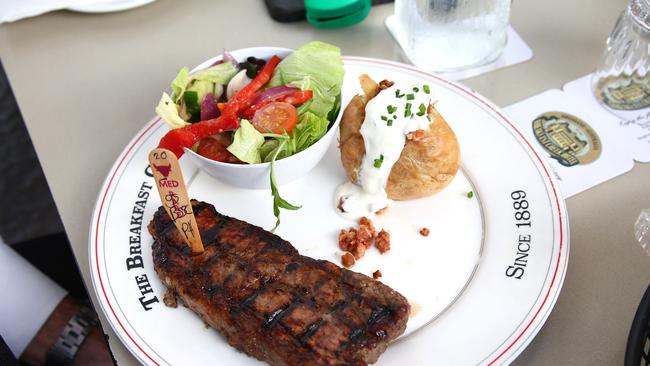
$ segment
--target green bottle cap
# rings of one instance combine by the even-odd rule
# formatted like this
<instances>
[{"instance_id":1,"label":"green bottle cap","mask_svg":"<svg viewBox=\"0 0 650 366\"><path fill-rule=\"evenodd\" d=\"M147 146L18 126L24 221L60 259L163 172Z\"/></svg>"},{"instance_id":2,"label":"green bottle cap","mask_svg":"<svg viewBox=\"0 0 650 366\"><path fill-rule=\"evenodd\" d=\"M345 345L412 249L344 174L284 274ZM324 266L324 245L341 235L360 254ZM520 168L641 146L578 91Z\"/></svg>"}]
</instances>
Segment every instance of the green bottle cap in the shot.
<instances>
[{"instance_id":1,"label":"green bottle cap","mask_svg":"<svg viewBox=\"0 0 650 366\"><path fill-rule=\"evenodd\" d=\"M366 18L370 11L371 5L371 0L305 0L306 17L309 23L318 28L323 28L327 29L344 27L356 24Z\"/></svg>"}]
</instances>

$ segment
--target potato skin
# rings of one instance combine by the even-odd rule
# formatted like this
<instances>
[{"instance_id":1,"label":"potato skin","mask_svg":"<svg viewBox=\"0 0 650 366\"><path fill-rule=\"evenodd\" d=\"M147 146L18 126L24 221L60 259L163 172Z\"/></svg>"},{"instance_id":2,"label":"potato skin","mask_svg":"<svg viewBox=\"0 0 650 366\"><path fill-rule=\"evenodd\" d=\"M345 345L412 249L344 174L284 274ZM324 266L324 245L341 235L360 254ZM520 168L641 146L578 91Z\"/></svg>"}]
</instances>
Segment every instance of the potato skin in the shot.
<instances>
[{"instance_id":1,"label":"potato skin","mask_svg":"<svg viewBox=\"0 0 650 366\"><path fill-rule=\"evenodd\" d=\"M460 148L454 132L431 104L427 110L432 121L428 129L424 131L424 135L417 139L407 139L406 143L397 162L393 166L387 183L386 190L389 198L396 200L409 200L429 196L438 192L448 185L456 174L460 164ZM340 126L340 141L341 161L348 177L353 183L358 183L358 173L365 151L363 136L358 132L365 118L365 107L367 102L378 93L368 92L368 88L364 86L365 95L356 96L350 101L343 114ZM362 77L362 84L367 83Z\"/></svg>"}]
</instances>

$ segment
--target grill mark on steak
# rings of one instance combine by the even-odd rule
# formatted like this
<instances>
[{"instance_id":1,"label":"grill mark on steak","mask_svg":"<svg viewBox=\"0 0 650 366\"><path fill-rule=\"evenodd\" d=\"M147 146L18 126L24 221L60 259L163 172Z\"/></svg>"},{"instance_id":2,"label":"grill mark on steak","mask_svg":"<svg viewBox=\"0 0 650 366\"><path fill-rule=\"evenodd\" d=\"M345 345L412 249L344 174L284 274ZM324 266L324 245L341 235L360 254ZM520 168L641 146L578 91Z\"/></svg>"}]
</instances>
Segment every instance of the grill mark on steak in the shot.
<instances>
[{"instance_id":1,"label":"grill mark on steak","mask_svg":"<svg viewBox=\"0 0 650 366\"><path fill-rule=\"evenodd\" d=\"M208 229L200 233L201 238L202 242L207 243L214 241L215 238L218 234L219 230L223 227L224 223L225 222L221 221L212 226Z\"/></svg>"},{"instance_id":2,"label":"grill mark on steak","mask_svg":"<svg viewBox=\"0 0 650 366\"><path fill-rule=\"evenodd\" d=\"M155 239L153 246L154 266L161 279L184 303L204 320L224 335L229 344L241 351L274 365L364 365L374 363L390 342L404 331L410 306L403 296L381 283L328 262L300 256L295 248L280 238L258 227L217 213L213 206L193 201L193 207L205 249L204 253L193 256L161 206L148 227Z\"/></svg>"}]
</instances>

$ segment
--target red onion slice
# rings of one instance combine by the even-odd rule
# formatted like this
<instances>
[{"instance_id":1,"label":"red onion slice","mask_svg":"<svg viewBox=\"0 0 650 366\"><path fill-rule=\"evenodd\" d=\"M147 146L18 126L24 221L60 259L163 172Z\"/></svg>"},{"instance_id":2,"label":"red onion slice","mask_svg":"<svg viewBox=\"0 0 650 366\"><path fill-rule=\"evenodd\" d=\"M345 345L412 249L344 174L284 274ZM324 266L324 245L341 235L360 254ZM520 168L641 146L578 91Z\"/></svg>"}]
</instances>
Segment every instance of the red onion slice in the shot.
<instances>
[{"instance_id":1,"label":"red onion slice","mask_svg":"<svg viewBox=\"0 0 650 366\"><path fill-rule=\"evenodd\" d=\"M220 60L216 61L211 65L209 66L213 66L221 64L225 62L230 61L239 71L239 64L237 60L226 50L224 48L223 52L222 57Z\"/></svg>"},{"instance_id":2,"label":"red onion slice","mask_svg":"<svg viewBox=\"0 0 650 366\"><path fill-rule=\"evenodd\" d=\"M223 53L223 57L222 57L224 61L230 61L236 66L238 65L238 61L226 50L224 49Z\"/></svg>"},{"instance_id":3,"label":"red onion slice","mask_svg":"<svg viewBox=\"0 0 650 366\"><path fill-rule=\"evenodd\" d=\"M216 104L216 101L213 94L209 92L205 97L201 105L200 116L200 120L202 121L210 119L217 118L220 114Z\"/></svg>"},{"instance_id":4,"label":"red onion slice","mask_svg":"<svg viewBox=\"0 0 650 366\"><path fill-rule=\"evenodd\" d=\"M281 85L283 86L278 86L270 88L265 90L254 99L251 105L254 105L268 100L269 101L275 100L300 90L299 88L286 85Z\"/></svg>"}]
</instances>

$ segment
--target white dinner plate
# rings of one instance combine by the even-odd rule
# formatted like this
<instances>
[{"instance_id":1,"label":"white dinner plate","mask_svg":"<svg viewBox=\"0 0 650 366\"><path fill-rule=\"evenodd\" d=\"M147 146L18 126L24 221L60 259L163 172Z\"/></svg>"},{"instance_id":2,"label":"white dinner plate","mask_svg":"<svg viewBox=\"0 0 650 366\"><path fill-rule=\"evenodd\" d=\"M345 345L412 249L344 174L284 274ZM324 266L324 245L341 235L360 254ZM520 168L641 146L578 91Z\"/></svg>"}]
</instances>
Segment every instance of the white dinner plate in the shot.
<instances>
[{"instance_id":1,"label":"white dinner plate","mask_svg":"<svg viewBox=\"0 0 650 366\"><path fill-rule=\"evenodd\" d=\"M429 198L395 203L374 222L391 233L391 250L383 255L372 249L351 269L369 275L378 269L383 273L382 281L402 293L411 302L412 314L405 334L393 343L380 359L378 365L453 365L498 364L510 362L529 344L545 322L559 295L568 262L569 242L566 209L549 167L516 126L493 104L465 87L407 65L388 61L356 57L344 57L346 74L342 92L344 104L359 90L357 76L365 72L376 80L387 79L403 84L428 83L438 99L437 108L454 130L460 143L462 159L461 169L448 188ZM160 203L148 165L147 156L168 129L159 119L152 119L130 142L114 164L100 192L93 215L89 238L92 279L101 308L120 339L133 354L144 364L252 365L261 363L229 347L221 336L185 307L168 308L162 302L165 289L154 271L151 255L152 239L146 227ZM355 225L336 214L333 201L334 189L346 180L335 142L319 165L305 177L279 188L289 202L302 205L300 211L282 211L282 224L276 233L289 241L304 255L340 263L337 241L338 230ZM226 185L201 172L184 158L180 160L191 197L214 204L218 211L269 229L274 223L269 190L245 190ZM430 236L419 235L420 228L430 229Z\"/></svg>"},{"instance_id":2,"label":"white dinner plate","mask_svg":"<svg viewBox=\"0 0 650 366\"><path fill-rule=\"evenodd\" d=\"M143 6L155 1L156 0L113 0L109 1L87 4L81 4L69 7L66 9L73 11L87 13L105 13L123 11Z\"/></svg>"}]
</instances>

